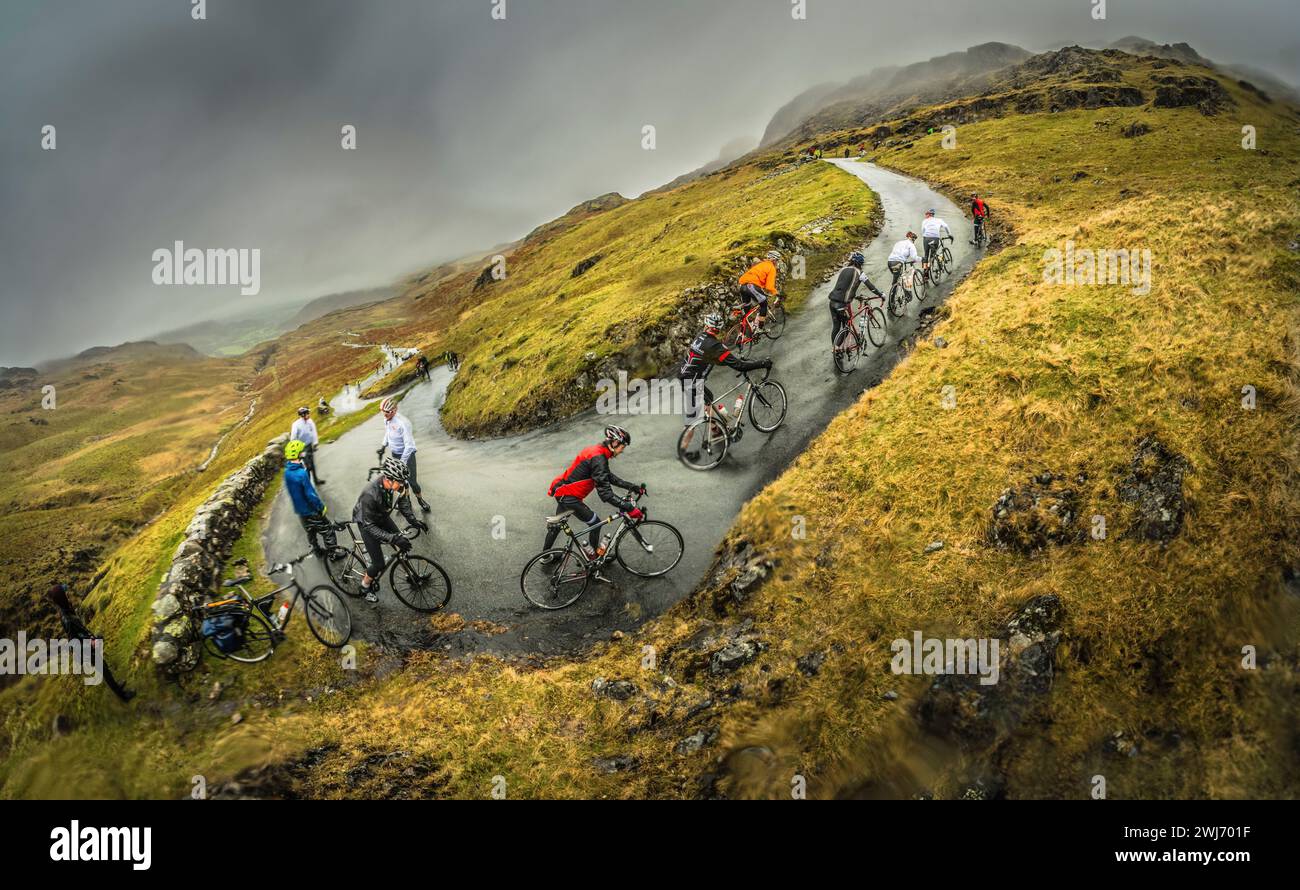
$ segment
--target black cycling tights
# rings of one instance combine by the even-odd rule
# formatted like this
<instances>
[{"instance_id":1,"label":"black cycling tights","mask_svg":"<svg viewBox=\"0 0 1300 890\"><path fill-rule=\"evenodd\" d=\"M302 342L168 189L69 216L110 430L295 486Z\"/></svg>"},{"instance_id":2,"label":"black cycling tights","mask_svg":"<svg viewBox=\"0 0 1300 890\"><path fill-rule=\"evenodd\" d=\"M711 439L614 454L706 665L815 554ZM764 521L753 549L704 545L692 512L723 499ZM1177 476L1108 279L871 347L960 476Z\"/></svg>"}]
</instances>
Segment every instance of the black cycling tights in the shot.
<instances>
[{"instance_id":1,"label":"black cycling tights","mask_svg":"<svg viewBox=\"0 0 1300 890\"><path fill-rule=\"evenodd\" d=\"M758 305L759 316L765 319L768 314L768 295L763 289L753 284L746 284L741 289L743 304L747 310L751 300L757 301Z\"/></svg>"},{"instance_id":2,"label":"black cycling tights","mask_svg":"<svg viewBox=\"0 0 1300 890\"><path fill-rule=\"evenodd\" d=\"M592 527L588 537L590 547L593 552L599 547L599 528L600 522L593 511L586 505L584 501L576 497L567 495L556 498L557 506L557 513L572 510L578 518ZM552 548L561 530L560 524L552 524L548 529L543 549L547 550Z\"/></svg>"}]
</instances>

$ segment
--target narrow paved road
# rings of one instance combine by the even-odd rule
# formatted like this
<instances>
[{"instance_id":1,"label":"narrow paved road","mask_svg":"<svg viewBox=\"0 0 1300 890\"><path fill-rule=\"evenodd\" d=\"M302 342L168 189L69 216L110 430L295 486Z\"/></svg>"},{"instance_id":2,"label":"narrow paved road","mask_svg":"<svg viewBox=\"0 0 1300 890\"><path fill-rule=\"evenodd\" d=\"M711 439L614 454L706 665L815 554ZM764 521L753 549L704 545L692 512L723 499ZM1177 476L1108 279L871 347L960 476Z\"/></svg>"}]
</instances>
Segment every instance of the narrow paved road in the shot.
<instances>
[{"instance_id":1,"label":"narrow paved road","mask_svg":"<svg viewBox=\"0 0 1300 890\"><path fill-rule=\"evenodd\" d=\"M414 551L435 557L454 581L450 610L469 620L483 619L508 629L495 635L472 632L435 639L427 617L409 611L385 588L377 606L351 599L356 637L392 645L557 653L634 626L674 604L695 588L712 561L714 551L743 504L770 480L779 474L834 417L857 399L867 386L883 378L899 359L898 343L915 330L918 307L914 302L906 319L891 320L888 341L845 378L834 372L829 350L828 283L816 287L803 310L790 319L782 339L755 348L775 359L774 377L784 383L791 400L785 425L769 437L749 429L722 466L707 474L686 470L676 459L675 444L683 425L680 416L629 416L616 420L631 431L634 444L612 464L617 474L631 481L648 483L650 516L676 524L687 540L683 562L666 578L640 581L613 567L610 584L594 584L576 605L556 613L530 608L519 591L519 573L528 559L541 549L544 518L555 504L545 493L549 483L580 449L597 441L608 418L591 411L542 430L498 440L463 441L450 438L437 416L450 375L445 367L436 368L431 381L415 386L401 404L414 426L423 495L433 506L431 534L418 540ZM970 224L955 205L920 182L856 160L828 161L865 182L880 196L886 220L882 231L866 249L868 275L884 290L890 278L884 264L890 248L910 228L918 231L925 208L934 207L953 229L957 272L929 304L937 305L973 264ZM332 516L349 517L383 434L378 416L320 450L317 466L327 483L320 489ZM283 491L275 502L265 548L270 559L286 559L305 550L305 538ZM720 393L733 375L720 367L710 380ZM307 563L307 581L325 580L322 567Z\"/></svg>"}]
</instances>

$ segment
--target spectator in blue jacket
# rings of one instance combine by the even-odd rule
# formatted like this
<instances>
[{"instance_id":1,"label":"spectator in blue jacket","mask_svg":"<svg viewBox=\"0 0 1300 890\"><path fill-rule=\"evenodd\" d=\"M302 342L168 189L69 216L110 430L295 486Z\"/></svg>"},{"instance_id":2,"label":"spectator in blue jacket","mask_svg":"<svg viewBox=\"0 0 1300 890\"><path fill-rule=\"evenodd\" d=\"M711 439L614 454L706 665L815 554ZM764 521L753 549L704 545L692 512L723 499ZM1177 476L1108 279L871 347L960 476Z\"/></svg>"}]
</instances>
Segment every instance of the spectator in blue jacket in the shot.
<instances>
[{"instance_id":1,"label":"spectator in blue jacket","mask_svg":"<svg viewBox=\"0 0 1300 890\"><path fill-rule=\"evenodd\" d=\"M304 442L295 439L288 442L284 449L285 458L284 483L293 504L294 510L303 526L313 551L318 556L332 555L338 546L337 539L332 524L326 517L327 508L319 497L312 483L309 471L302 458L306 446Z\"/></svg>"}]
</instances>

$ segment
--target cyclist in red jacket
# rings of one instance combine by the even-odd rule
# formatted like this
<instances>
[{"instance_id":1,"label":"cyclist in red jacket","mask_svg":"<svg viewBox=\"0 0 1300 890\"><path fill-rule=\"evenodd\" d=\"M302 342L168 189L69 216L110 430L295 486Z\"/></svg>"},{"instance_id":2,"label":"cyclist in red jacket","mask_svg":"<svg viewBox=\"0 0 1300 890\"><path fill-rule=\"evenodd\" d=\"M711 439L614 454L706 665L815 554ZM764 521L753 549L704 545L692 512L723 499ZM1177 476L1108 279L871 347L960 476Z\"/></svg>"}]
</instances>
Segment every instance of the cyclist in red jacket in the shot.
<instances>
[{"instance_id":1,"label":"cyclist in red jacket","mask_svg":"<svg viewBox=\"0 0 1300 890\"><path fill-rule=\"evenodd\" d=\"M984 227L985 221L990 217L990 212L987 204L980 198L978 194L972 194L971 211L974 219L975 233L975 237L969 242L974 245L985 239Z\"/></svg>"},{"instance_id":2,"label":"cyclist in red jacket","mask_svg":"<svg viewBox=\"0 0 1300 890\"><path fill-rule=\"evenodd\" d=\"M609 460L621 454L630 443L630 434L623 428L611 425L604 429L604 441L581 451L566 471L552 481L547 493L557 499L557 513L571 511L591 528L588 538L590 556L594 556L599 544L599 520L593 510L585 504L585 499L594 489L603 501L626 513L633 519L640 519L643 514L631 500L619 497L613 490L613 484L635 493L647 490L643 483L630 483L616 476L609 468ZM548 529L543 549L549 551L560 531L560 525L553 525Z\"/></svg>"}]
</instances>

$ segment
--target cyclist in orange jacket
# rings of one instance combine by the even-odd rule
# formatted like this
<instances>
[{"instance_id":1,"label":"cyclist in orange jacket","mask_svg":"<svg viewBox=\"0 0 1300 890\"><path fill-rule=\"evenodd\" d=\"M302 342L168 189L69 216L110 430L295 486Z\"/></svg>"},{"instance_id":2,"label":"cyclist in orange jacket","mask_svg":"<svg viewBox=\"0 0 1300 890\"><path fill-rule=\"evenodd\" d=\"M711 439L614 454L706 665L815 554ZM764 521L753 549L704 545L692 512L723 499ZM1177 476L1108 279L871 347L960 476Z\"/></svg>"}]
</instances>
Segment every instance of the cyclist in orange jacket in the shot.
<instances>
[{"instance_id":1,"label":"cyclist in orange jacket","mask_svg":"<svg viewBox=\"0 0 1300 890\"><path fill-rule=\"evenodd\" d=\"M777 296L778 269L777 263L781 258L780 251L772 250L766 254L765 259L751 266L739 279L742 300L743 312L748 312L751 302L756 301L758 305L758 319L754 327L756 331L761 329L768 315L768 296Z\"/></svg>"}]
</instances>

